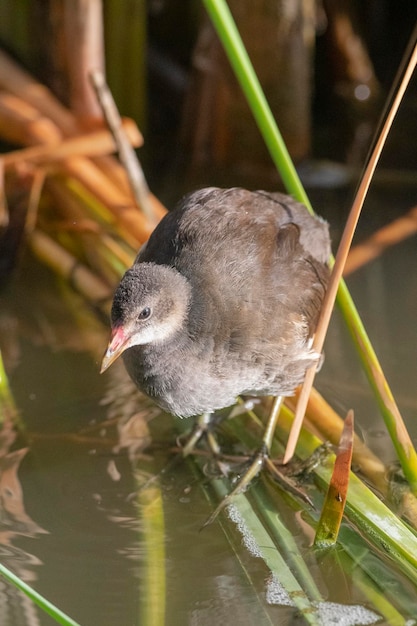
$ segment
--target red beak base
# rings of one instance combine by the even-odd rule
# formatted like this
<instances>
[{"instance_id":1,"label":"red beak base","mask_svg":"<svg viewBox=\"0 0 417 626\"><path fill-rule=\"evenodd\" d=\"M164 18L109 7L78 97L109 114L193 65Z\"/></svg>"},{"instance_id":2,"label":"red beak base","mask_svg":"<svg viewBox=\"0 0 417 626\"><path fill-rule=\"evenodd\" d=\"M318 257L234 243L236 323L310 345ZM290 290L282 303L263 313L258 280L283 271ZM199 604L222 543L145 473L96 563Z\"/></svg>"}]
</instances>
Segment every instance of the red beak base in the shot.
<instances>
[{"instance_id":1,"label":"red beak base","mask_svg":"<svg viewBox=\"0 0 417 626\"><path fill-rule=\"evenodd\" d=\"M111 337L105 354L102 361L100 373L102 373L107 370L110 366L123 352L127 348L128 344L129 337L125 333L123 326L120 325L115 327L112 331Z\"/></svg>"}]
</instances>

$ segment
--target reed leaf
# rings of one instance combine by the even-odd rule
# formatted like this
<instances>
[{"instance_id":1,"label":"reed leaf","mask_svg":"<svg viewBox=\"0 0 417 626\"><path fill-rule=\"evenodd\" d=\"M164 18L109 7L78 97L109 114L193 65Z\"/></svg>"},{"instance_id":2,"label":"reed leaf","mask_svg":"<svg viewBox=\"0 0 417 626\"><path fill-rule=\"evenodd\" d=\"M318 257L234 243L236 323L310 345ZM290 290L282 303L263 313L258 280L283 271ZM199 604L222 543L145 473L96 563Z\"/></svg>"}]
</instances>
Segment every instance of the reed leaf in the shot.
<instances>
[{"instance_id":1,"label":"reed leaf","mask_svg":"<svg viewBox=\"0 0 417 626\"><path fill-rule=\"evenodd\" d=\"M0 562L0 573L8 582L12 584L27 596L47 614L55 620L59 624L63 626L79 626L79 624L56 607L40 594L28 585L2 564Z\"/></svg>"},{"instance_id":2,"label":"reed leaf","mask_svg":"<svg viewBox=\"0 0 417 626\"><path fill-rule=\"evenodd\" d=\"M321 597L308 568L293 540L285 552L275 544L260 522L259 517L248 501L245 495L238 494L235 499L233 504L229 506L228 515L239 526L243 536L253 538L259 550L259 554L266 563L274 577L284 589L289 599L303 617L306 623L319 626L321 623L316 606L308 592L313 590L315 601ZM288 538L291 534L279 519L275 512L275 522L284 532L284 536ZM291 549L291 564L297 563L297 575L303 574L300 578L294 574L293 568L288 565L287 556Z\"/></svg>"},{"instance_id":3,"label":"reed leaf","mask_svg":"<svg viewBox=\"0 0 417 626\"><path fill-rule=\"evenodd\" d=\"M369 542L375 546L396 563L396 564L413 583L417 586L417 537L355 474L351 473L348 496L345 511L346 516L363 534ZM321 443L318 439L306 431L302 429L297 449L297 453L302 460L308 458ZM331 472L335 456L330 454L326 462L318 464L314 471L319 486L326 490L330 480ZM278 430L283 429L282 436L286 435L291 425L293 414L284 406Z\"/></svg>"},{"instance_id":4,"label":"reed leaf","mask_svg":"<svg viewBox=\"0 0 417 626\"><path fill-rule=\"evenodd\" d=\"M331 479L321 514L315 537L314 545L321 548L333 546L336 544L344 511L347 495L351 465L353 448L354 422L353 411L349 411L344 423L344 427L339 445Z\"/></svg>"}]
</instances>

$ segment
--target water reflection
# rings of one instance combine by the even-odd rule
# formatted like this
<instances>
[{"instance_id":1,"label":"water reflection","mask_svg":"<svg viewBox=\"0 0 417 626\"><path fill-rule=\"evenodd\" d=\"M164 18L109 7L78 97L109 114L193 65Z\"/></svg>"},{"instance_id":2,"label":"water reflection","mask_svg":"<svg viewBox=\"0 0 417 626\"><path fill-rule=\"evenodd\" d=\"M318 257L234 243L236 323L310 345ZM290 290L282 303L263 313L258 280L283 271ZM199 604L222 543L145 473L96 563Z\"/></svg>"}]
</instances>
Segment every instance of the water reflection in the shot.
<instances>
[{"instance_id":1,"label":"water reflection","mask_svg":"<svg viewBox=\"0 0 417 626\"><path fill-rule=\"evenodd\" d=\"M8 333L2 325L1 341L21 417L18 429L11 416L4 421L0 436L0 556L2 563L80 623L107 625L134 623L138 600L138 581L143 579L144 548L141 503L137 497L140 463L151 470L151 457L143 452L150 442L148 423L157 411L143 403L121 367L115 367L107 380L99 377L97 365L108 332L86 308L81 307L74 313L73 294L69 291L70 300L64 303L55 298L50 276L32 283L36 288L27 290L27 276L20 275L14 285L12 297L2 309L3 319L13 320L14 333ZM49 625L53 622L7 582L0 585L0 623L4 626L36 624ZM48 539L36 543L33 555L28 542L43 535ZM42 278L43 269L31 263L29 273L40 271ZM19 614L12 608L21 604L22 610ZM26 447L15 449L22 440Z\"/></svg>"},{"instance_id":2,"label":"water reflection","mask_svg":"<svg viewBox=\"0 0 417 626\"><path fill-rule=\"evenodd\" d=\"M37 571L42 562L38 557L24 549L17 546L14 542L19 537L29 537L34 538L38 535L48 533L27 514L25 507L23 490L18 475L20 465L28 450L27 448L10 451L17 438L17 433L14 420L11 413L4 411L2 429L0 433L0 557L1 563L27 583L31 583L37 579ZM37 611L30 600L22 593L5 581L0 580L0 623L5 626L21 624L31 626L37 626L39 622L37 615Z\"/></svg>"},{"instance_id":3,"label":"water reflection","mask_svg":"<svg viewBox=\"0 0 417 626\"><path fill-rule=\"evenodd\" d=\"M23 491L18 476L18 471L21 462L27 452L27 449L21 449L16 451L4 454L4 449L0 453L0 542L3 546L10 545L13 539L18 535L32 537L47 532L32 520L25 510L23 495Z\"/></svg>"}]
</instances>

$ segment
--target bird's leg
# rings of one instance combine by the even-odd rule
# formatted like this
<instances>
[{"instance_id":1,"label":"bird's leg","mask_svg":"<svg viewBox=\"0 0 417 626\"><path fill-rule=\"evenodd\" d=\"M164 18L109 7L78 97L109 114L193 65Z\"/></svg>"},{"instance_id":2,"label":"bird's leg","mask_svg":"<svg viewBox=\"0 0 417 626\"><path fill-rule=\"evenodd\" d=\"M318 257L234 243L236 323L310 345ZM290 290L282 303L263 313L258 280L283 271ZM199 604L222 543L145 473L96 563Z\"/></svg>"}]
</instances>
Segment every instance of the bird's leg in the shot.
<instances>
[{"instance_id":1,"label":"bird's leg","mask_svg":"<svg viewBox=\"0 0 417 626\"><path fill-rule=\"evenodd\" d=\"M254 457L249 467L232 491L224 498L202 527L204 527L212 523L223 508L231 503L234 496L244 491L252 480L256 477L263 467L269 456L272 444L273 437L278 420L281 408L284 398L283 396L277 396L274 401L262 441L261 447Z\"/></svg>"},{"instance_id":2,"label":"bird's leg","mask_svg":"<svg viewBox=\"0 0 417 626\"><path fill-rule=\"evenodd\" d=\"M203 436L205 436L207 441L208 446L221 473L223 476L227 476L228 472L228 465L220 460L221 450L216 438L212 430L214 422L212 413L207 412L201 415L196 422L190 436L186 442L182 447L182 457L185 457L192 453L196 445Z\"/></svg>"},{"instance_id":3,"label":"bird's leg","mask_svg":"<svg viewBox=\"0 0 417 626\"><path fill-rule=\"evenodd\" d=\"M182 455L185 457L189 455L194 449L196 445L203 435L209 432L211 421L212 415L209 411L199 416L189 437L185 444L182 448ZM209 443L210 446L210 440Z\"/></svg>"}]
</instances>

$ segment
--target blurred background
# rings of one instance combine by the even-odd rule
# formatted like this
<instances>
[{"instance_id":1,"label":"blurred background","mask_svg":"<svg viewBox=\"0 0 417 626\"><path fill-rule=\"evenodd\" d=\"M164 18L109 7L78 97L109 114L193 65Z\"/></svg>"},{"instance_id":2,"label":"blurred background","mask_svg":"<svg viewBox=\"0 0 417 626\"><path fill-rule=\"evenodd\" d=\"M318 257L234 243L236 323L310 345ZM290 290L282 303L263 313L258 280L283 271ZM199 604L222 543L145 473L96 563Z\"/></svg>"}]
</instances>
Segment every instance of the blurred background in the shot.
<instances>
[{"instance_id":1,"label":"blurred background","mask_svg":"<svg viewBox=\"0 0 417 626\"><path fill-rule=\"evenodd\" d=\"M218 40L201 4L193 0L106 1L102 4L107 77L121 114L135 118L146 140L141 155L150 187L167 203L178 196L178 185L186 188L203 184L242 184L272 188L279 185L278 177ZM347 171L336 164L362 168L376 124L417 19L417 6L413 0L295 0L291 3L284 0L230 0L229 5L291 155L308 185L326 184L335 185L346 181ZM66 104L77 110L77 88L74 67L82 55L77 39L69 39L63 28L66 3L58 0L3 0L0 7L0 37L2 46L51 89ZM402 167L415 161L414 142L404 141L404 136L416 129L415 98L409 97L402 108L410 127L396 135L395 148L390 151L390 167ZM76 2L81 11L101 12L101 2ZM84 106L80 116L90 115Z\"/></svg>"}]
</instances>

